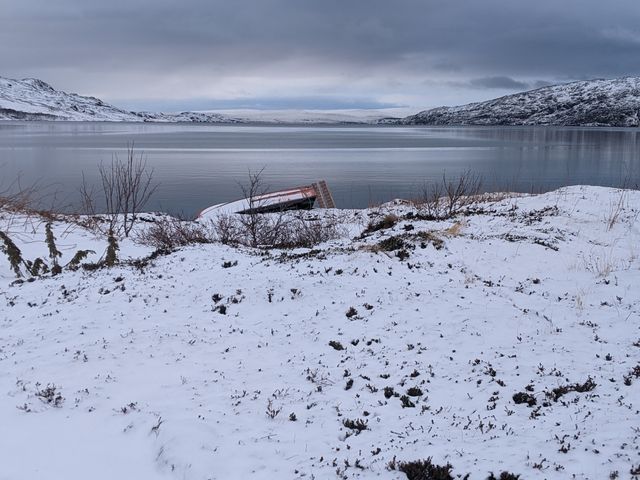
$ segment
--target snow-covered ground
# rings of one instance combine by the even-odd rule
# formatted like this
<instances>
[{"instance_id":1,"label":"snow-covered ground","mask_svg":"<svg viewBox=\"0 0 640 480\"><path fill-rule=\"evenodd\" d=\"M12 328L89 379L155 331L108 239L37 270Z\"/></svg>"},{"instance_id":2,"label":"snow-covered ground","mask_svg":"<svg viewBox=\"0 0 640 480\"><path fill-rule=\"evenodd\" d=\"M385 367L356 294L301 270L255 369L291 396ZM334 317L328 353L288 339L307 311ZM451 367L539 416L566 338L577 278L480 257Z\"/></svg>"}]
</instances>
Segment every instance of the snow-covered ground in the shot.
<instances>
[{"instance_id":1,"label":"snow-covered ground","mask_svg":"<svg viewBox=\"0 0 640 480\"><path fill-rule=\"evenodd\" d=\"M439 222L417 220L410 205L397 203L370 210L319 212L339 216L348 234L311 250L263 251L212 244L187 247L155 259L146 267L121 266L89 272L81 270L16 284L5 257L0 260L0 480L44 478L63 479L407 478L387 464L433 457L434 464L452 463L454 474L480 480L507 470L526 479L586 479L631 478L640 456L640 192L577 186L537 196L514 196L476 209L475 214ZM63 221L53 224L64 263L81 247L104 253L106 241ZM27 259L46 255L43 224L14 222L9 231ZM359 237L367 224L392 211L402 219L393 227ZM121 258L145 256L152 250L128 240L121 243ZM537 405L515 404L515 393L530 395ZM578 384L584 392L553 393L554 388ZM355 430L349 421L361 420L362 431Z\"/></svg>"}]
</instances>

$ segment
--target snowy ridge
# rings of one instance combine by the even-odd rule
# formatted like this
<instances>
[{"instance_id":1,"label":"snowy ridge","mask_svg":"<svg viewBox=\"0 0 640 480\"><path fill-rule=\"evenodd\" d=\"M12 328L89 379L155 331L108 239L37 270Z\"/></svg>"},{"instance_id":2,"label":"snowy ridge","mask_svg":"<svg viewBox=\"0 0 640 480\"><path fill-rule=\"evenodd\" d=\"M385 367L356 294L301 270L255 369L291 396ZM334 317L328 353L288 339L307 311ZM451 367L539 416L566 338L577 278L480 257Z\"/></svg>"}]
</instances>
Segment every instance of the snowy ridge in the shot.
<instances>
[{"instance_id":1,"label":"snowy ridge","mask_svg":"<svg viewBox=\"0 0 640 480\"><path fill-rule=\"evenodd\" d=\"M636 127L640 125L640 77L627 77L610 80L583 81L547 87L494 99L489 101L454 107L441 107L421 112L405 118L399 123L413 125L536 125Z\"/></svg>"},{"instance_id":2,"label":"snowy ridge","mask_svg":"<svg viewBox=\"0 0 640 480\"><path fill-rule=\"evenodd\" d=\"M216 113L241 119L246 122L257 122L287 124L378 124L388 122L395 122L418 109L400 108L363 109L309 110L283 109L277 110L239 109L227 110L221 110Z\"/></svg>"},{"instance_id":3,"label":"snowy ridge","mask_svg":"<svg viewBox=\"0 0 640 480\"><path fill-rule=\"evenodd\" d=\"M77 121L116 121L139 122L145 121L162 122L197 122L220 123L239 123L237 119L214 113L200 113L196 112L170 113L135 112L124 110L106 103L99 99L56 90L45 82L35 79L12 80L0 77L0 120L54 120Z\"/></svg>"},{"instance_id":4,"label":"snowy ridge","mask_svg":"<svg viewBox=\"0 0 640 480\"><path fill-rule=\"evenodd\" d=\"M175 122L210 123L248 123L252 122L274 124L345 124L382 123L385 118L389 121L397 121L410 112L405 108L332 110L259 110L251 109L170 113L127 111L108 104L99 99L58 91L43 81L35 79L12 80L0 77L0 120L55 120L78 121Z\"/></svg>"},{"instance_id":5,"label":"snowy ridge","mask_svg":"<svg viewBox=\"0 0 640 480\"><path fill-rule=\"evenodd\" d=\"M143 120L136 113L123 110L105 103L95 97L87 97L55 90L51 86L40 80L34 79L13 80L0 77L0 119L11 120L71 120L86 121L90 120L107 121L139 121Z\"/></svg>"},{"instance_id":6,"label":"snowy ridge","mask_svg":"<svg viewBox=\"0 0 640 480\"><path fill-rule=\"evenodd\" d=\"M526 480L631 478L640 466L638 414L640 399L640 192L577 185L537 196L508 196L496 202L477 205L474 214L443 221L420 220L413 206L396 202L377 209L311 211L309 215L336 216L348 231L343 238L307 250L263 251L212 244L191 246L156 258L149 265L71 272L16 284L5 257L0 254L0 447L2 454L1 479L51 478L104 480L118 478L202 480L213 479L407 478L389 463L432 458L437 465L452 464L454 478L483 479L506 470ZM48 257L43 225L1 215L0 230L9 231L26 258ZM79 247L95 250L91 262L104 253L106 240L62 220L52 224L65 263ZM129 240L121 242L120 258L142 257L151 251ZM362 235L366 225L391 213L400 218L396 225ZM393 247L401 238L403 251L380 248L381 242Z\"/></svg>"}]
</instances>

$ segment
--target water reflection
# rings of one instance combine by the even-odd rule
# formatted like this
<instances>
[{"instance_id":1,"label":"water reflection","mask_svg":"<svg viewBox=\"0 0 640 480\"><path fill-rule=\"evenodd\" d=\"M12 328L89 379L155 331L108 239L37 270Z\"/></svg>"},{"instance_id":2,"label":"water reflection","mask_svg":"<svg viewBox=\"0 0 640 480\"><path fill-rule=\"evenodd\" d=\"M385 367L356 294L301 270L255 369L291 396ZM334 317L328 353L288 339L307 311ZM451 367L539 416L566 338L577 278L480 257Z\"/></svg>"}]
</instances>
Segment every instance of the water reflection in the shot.
<instances>
[{"instance_id":1,"label":"water reflection","mask_svg":"<svg viewBox=\"0 0 640 480\"><path fill-rule=\"evenodd\" d=\"M521 191L547 190L570 184L620 185L629 179L640 183L640 131L636 129L555 128L541 127L467 127L463 128L228 126L176 124L67 123L0 122L0 153L1 179L5 184L21 172L24 184L37 180L54 185L60 192L59 201L72 205L78 202L77 188L83 171L88 178L93 178L99 161L109 161L113 154L123 154L128 143L135 142L137 148L144 150L161 186L151 208L191 214L208 205L238 198L238 182L243 181L249 169L256 170L266 165L265 181L274 188L305 184L320 178L328 180L339 207L361 207L398 197L416 196L424 182L438 180L444 172L453 177L468 169L483 176L486 189L509 189Z\"/></svg>"}]
</instances>

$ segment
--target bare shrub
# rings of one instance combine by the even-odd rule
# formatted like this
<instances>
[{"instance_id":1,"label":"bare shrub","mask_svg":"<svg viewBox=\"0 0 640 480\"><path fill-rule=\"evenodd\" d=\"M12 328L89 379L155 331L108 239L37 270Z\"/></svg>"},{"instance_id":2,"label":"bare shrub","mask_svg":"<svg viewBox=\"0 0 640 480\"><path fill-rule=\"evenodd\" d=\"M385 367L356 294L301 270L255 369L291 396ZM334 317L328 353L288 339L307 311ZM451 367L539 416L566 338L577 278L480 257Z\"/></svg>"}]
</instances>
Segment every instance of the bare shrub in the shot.
<instances>
[{"instance_id":1,"label":"bare shrub","mask_svg":"<svg viewBox=\"0 0 640 480\"><path fill-rule=\"evenodd\" d=\"M174 217L164 217L155 221L152 225L136 235L136 240L143 244L152 246L157 249L170 250L183 246L194 244L212 243L216 239L215 225L189 221L184 221Z\"/></svg>"},{"instance_id":2,"label":"bare shrub","mask_svg":"<svg viewBox=\"0 0 640 480\"><path fill-rule=\"evenodd\" d=\"M222 214L213 219L210 224L210 228L205 228L207 233L211 232L214 240L227 245L239 245L265 249L274 248L288 249L293 248L308 248L327 241L338 238L344 233L338 220L334 217L315 217L309 213L292 211L266 214L255 214L253 219L247 220L243 214Z\"/></svg>"},{"instance_id":3,"label":"bare shrub","mask_svg":"<svg viewBox=\"0 0 640 480\"><path fill-rule=\"evenodd\" d=\"M423 216L436 220L448 219L462 212L466 208L473 204L478 202L482 184L482 178L468 170L460 175L457 180L449 180L444 173L441 182L430 183L426 183L423 187L421 196L417 202L422 212Z\"/></svg>"},{"instance_id":4,"label":"bare shrub","mask_svg":"<svg viewBox=\"0 0 640 480\"><path fill-rule=\"evenodd\" d=\"M609 253L603 250L599 252L592 252L588 257L584 256L582 258L585 270L593 273L600 277L604 278L607 277L619 267L618 261L614 257L611 251Z\"/></svg>"},{"instance_id":5,"label":"bare shrub","mask_svg":"<svg viewBox=\"0 0 640 480\"><path fill-rule=\"evenodd\" d=\"M215 237L216 240L226 245L236 245L240 243L238 239L242 238L240 225L235 216L235 214L218 214L211 222Z\"/></svg>"},{"instance_id":6,"label":"bare shrub","mask_svg":"<svg viewBox=\"0 0 640 480\"><path fill-rule=\"evenodd\" d=\"M7 211L26 211L30 209L32 196L31 195L31 191L27 190L12 191L13 184L12 184L0 191L0 209Z\"/></svg>"},{"instance_id":7,"label":"bare shrub","mask_svg":"<svg viewBox=\"0 0 640 480\"><path fill-rule=\"evenodd\" d=\"M19 234L27 230L35 230L40 224L57 220L62 216L58 213L60 209L57 203L57 192L50 186L44 185L40 182L35 182L28 186L23 186L19 175L12 181L8 181L0 175L0 216L3 231L7 234ZM0 165L0 172L3 166Z\"/></svg>"},{"instance_id":8,"label":"bare shrub","mask_svg":"<svg viewBox=\"0 0 640 480\"><path fill-rule=\"evenodd\" d=\"M249 172L247 184L239 186L247 200L247 206L242 213L221 213L206 220L192 221L185 221L177 218L167 217L155 220L153 224L136 235L136 240L143 244L150 245L163 250L168 250L187 245L219 242L226 245L260 248L290 248L311 247L320 243L340 237L344 234L339 215L317 215L311 212L295 211L279 211L268 213L260 213L268 206L262 197L267 191L261 177L263 169L256 173Z\"/></svg>"},{"instance_id":9,"label":"bare shrub","mask_svg":"<svg viewBox=\"0 0 640 480\"><path fill-rule=\"evenodd\" d=\"M621 189L619 193L618 198L614 201L610 203L608 212L605 218L607 230L611 230L619 220L621 215L624 211L627 202L628 190Z\"/></svg>"},{"instance_id":10,"label":"bare shrub","mask_svg":"<svg viewBox=\"0 0 640 480\"><path fill-rule=\"evenodd\" d=\"M183 246L218 242L227 245L260 248L308 248L323 242L340 237L342 233L338 220L331 218L316 218L300 212L283 212L272 214L255 214L255 218L247 222L242 214L221 214L207 222L186 221L170 217L157 220L150 226L136 235L136 240L143 244L152 246L158 249L170 250Z\"/></svg>"},{"instance_id":11,"label":"bare shrub","mask_svg":"<svg viewBox=\"0 0 640 480\"><path fill-rule=\"evenodd\" d=\"M250 245L255 247L261 243L258 237L264 237L266 232L266 217L257 212L263 205L265 201L260 198L267 193L268 187L264 184L262 176L264 171L264 167L256 172L248 171L248 180L246 184L239 184L241 190L248 203L248 210L240 216L238 218L243 230L248 237ZM275 224L270 225L269 231L274 234L278 227L278 218L275 218Z\"/></svg>"},{"instance_id":12,"label":"bare shrub","mask_svg":"<svg viewBox=\"0 0 640 480\"><path fill-rule=\"evenodd\" d=\"M289 221L283 235L281 235L278 245L282 248L288 248L309 247L334 239L339 238L343 233L336 218L308 218L303 214L294 214L289 216Z\"/></svg>"},{"instance_id":13,"label":"bare shrub","mask_svg":"<svg viewBox=\"0 0 640 480\"><path fill-rule=\"evenodd\" d=\"M104 212L107 220L104 226L98 220L92 225L103 233L110 232L128 237L140 213L156 190L158 185L153 182L153 169L148 168L144 153L137 154L132 143L127 148L126 159L121 159L115 153L110 164L101 163L98 168L99 182L98 192L94 187L87 185L84 173L80 189L81 201L83 213L95 217L98 212L96 204L96 194L104 204Z\"/></svg>"}]
</instances>

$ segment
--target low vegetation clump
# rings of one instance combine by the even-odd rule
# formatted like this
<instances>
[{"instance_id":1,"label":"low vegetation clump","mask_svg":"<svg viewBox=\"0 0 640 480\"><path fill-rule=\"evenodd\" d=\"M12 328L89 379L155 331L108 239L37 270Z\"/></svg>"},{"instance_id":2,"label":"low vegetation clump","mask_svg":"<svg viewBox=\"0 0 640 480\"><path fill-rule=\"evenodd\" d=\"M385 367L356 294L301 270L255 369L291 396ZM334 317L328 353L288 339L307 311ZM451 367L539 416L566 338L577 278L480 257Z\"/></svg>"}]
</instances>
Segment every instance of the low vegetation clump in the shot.
<instances>
[{"instance_id":1,"label":"low vegetation clump","mask_svg":"<svg viewBox=\"0 0 640 480\"><path fill-rule=\"evenodd\" d=\"M303 248L308 248L342 236L342 232L337 221L329 218L317 218L309 217L303 212L284 212L273 214L241 214L225 218L220 218L214 222L218 240L225 244L240 245L258 248L278 248L282 249Z\"/></svg>"},{"instance_id":2,"label":"low vegetation clump","mask_svg":"<svg viewBox=\"0 0 640 480\"><path fill-rule=\"evenodd\" d=\"M590 376L583 384L578 383L571 385L559 386L546 393L546 396L556 402L564 395L571 392L575 392L582 393L594 390L597 385Z\"/></svg>"},{"instance_id":3,"label":"low vegetation clump","mask_svg":"<svg viewBox=\"0 0 640 480\"><path fill-rule=\"evenodd\" d=\"M416 404L412 401L411 401L410 397L406 395L402 395L400 398L402 408L414 408Z\"/></svg>"},{"instance_id":4,"label":"low vegetation clump","mask_svg":"<svg viewBox=\"0 0 640 480\"><path fill-rule=\"evenodd\" d=\"M400 236L392 236L381 241L376 245L376 249L380 251L386 251L386 252L399 250L408 248L407 242Z\"/></svg>"},{"instance_id":5,"label":"low vegetation clump","mask_svg":"<svg viewBox=\"0 0 640 480\"><path fill-rule=\"evenodd\" d=\"M350 307L345 314L346 317L350 319L357 316L358 314L357 310L353 307Z\"/></svg>"},{"instance_id":6,"label":"low vegetation clump","mask_svg":"<svg viewBox=\"0 0 640 480\"><path fill-rule=\"evenodd\" d=\"M514 403L518 404L522 404L525 403L530 407L534 406L538 403L537 402L536 398L532 395L528 393L524 392L519 392L515 394L512 396Z\"/></svg>"},{"instance_id":7,"label":"low vegetation clump","mask_svg":"<svg viewBox=\"0 0 640 480\"><path fill-rule=\"evenodd\" d=\"M425 248L427 243L433 244L434 249L439 250L443 248L445 244L444 240L436 236L433 232L424 231L416 233L416 236L425 244L420 247Z\"/></svg>"},{"instance_id":8,"label":"low vegetation clump","mask_svg":"<svg viewBox=\"0 0 640 480\"><path fill-rule=\"evenodd\" d=\"M329 219L309 218L305 213L295 212L283 212L268 214L222 214L210 221L185 221L174 218L164 218L157 221L151 226L137 235L137 240L144 244L163 249L173 249L184 246L217 242L234 246L245 246L266 249L276 248L280 249L307 248L340 237L342 233L337 221Z\"/></svg>"},{"instance_id":9,"label":"low vegetation clump","mask_svg":"<svg viewBox=\"0 0 640 480\"><path fill-rule=\"evenodd\" d=\"M632 368L628 373L628 374L623 377L623 381L625 385L630 386L632 383L634 378L636 379L640 378L640 362L639 364Z\"/></svg>"},{"instance_id":10,"label":"low vegetation clump","mask_svg":"<svg viewBox=\"0 0 640 480\"><path fill-rule=\"evenodd\" d=\"M406 392L408 396L415 397L422 396L423 394L422 390L418 387L411 387Z\"/></svg>"},{"instance_id":11,"label":"low vegetation clump","mask_svg":"<svg viewBox=\"0 0 640 480\"><path fill-rule=\"evenodd\" d=\"M358 419L353 420L349 419L345 419L342 424L347 428L353 430L357 432L357 434L363 431L368 429L368 423L366 420Z\"/></svg>"},{"instance_id":12,"label":"low vegetation clump","mask_svg":"<svg viewBox=\"0 0 640 480\"><path fill-rule=\"evenodd\" d=\"M399 217L394 214L386 214L382 219L377 222L370 222L362 233L361 238L371 233L382 230L393 228L399 221Z\"/></svg>"},{"instance_id":13,"label":"low vegetation clump","mask_svg":"<svg viewBox=\"0 0 640 480\"><path fill-rule=\"evenodd\" d=\"M487 480L520 480L520 475L513 474L506 471L502 471L497 477L494 473L491 473Z\"/></svg>"},{"instance_id":14,"label":"low vegetation clump","mask_svg":"<svg viewBox=\"0 0 640 480\"><path fill-rule=\"evenodd\" d=\"M179 247L190 245L211 243L215 241L215 233L210 225L202 224L197 222L185 221L172 217L164 217L154 221L152 225L137 234L136 239L143 244L152 246L158 249L163 249L172 250Z\"/></svg>"},{"instance_id":15,"label":"low vegetation clump","mask_svg":"<svg viewBox=\"0 0 640 480\"><path fill-rule=\"evenodd\" d=\"M37 391L35 394L35 396L41 399L45 403L52 406L60 408L64 402L64 398L61 394L58 389L55 385L47 385L47 387Z\"/></svg>"},{"instance_id":16,"label":"low vegetation clump","mask_svg":"<svg viewBox=\"0 0 640 480\"><path fill-rule=\"evenodd\" d=\"M389 470L396 470L405 474L408 480L454 480L452 473L453 466L449 463L445 465L438 465L433 463L431 456L425 460L421 460L405 462L397 462L394 458L388 465Z\"/></svg>"}]
</instances>

